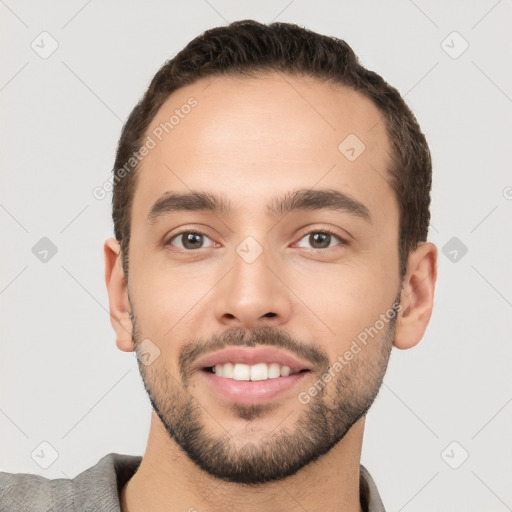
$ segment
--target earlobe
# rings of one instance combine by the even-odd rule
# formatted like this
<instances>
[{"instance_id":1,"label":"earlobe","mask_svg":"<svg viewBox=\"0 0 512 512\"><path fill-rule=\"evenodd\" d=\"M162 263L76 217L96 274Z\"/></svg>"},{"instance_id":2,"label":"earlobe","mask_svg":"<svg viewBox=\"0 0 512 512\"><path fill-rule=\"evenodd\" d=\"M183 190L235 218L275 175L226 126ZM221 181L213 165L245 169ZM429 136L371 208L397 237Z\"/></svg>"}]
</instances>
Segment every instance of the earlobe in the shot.
<instances>
[{"instance_id":1,"label":"earlobe","mask_svg":"<svg viewBox=\"0 0 512 512\"><path fill-rule=\"evenodd\" d=\"M401 294L401 304L402 308L398 316L395 332L394 346L401 349L413 348L422 338L426 330L432 314L435 285L437 278L437 247L430 242L423 242L408 256L407 269L403 282Z\"/></svg>"},{"instance_id":2,"label":"earlobe","mask_svg":"<svg viewBox=\"0 0 512 512\"><path fill-rule=\"evenodd\" d=\"M111 323L116 334L116 343L119 349L123 351L130 352L134 350L132 335L131 307L128 298L128 292L125 277L122 268L119 242L114 238L110 238L104 242L105 274L105 278L109 299L109 307Z\"/></svg>"}]
</instances>

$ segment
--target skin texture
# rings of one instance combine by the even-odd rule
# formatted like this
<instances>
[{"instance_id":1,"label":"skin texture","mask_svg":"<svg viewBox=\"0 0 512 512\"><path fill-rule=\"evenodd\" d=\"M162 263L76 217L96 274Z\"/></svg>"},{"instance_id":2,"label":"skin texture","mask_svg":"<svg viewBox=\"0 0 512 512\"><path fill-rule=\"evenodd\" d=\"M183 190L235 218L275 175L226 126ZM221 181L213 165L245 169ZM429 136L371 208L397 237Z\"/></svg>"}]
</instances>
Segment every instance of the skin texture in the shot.
<instances>
[{"instance_id":1,"label":"skin texture","mask_svg":"<svg viewBox=\"0 0 512 512\"><path fill-rule=\"evenodd\" d=\"M148 135L193 95L198 105L144 157L133 201L128 283L123 275L117 240L105 241L106 278L112 323L120 350L129 351L148 338L161 353L149 366L138 363L154 409L147 448L139 470L121 492L123 511L204 510L326 510L359 511L359 464L366 411L380 386L392 345L405 350L419 343L432 312L437 252L434 244L423 242L409 255L406 276L400 281L398 245L399 210L386 169L390 158L387 134L380 113L371 101L355 91L314 80L273 73L261 78L220 77L201 80L171 94L151 124ZM200 371L180 358L201 341L204 355L215 340L231 346L242 336L248 345L270 344L310 364L311 370L299 385L261 406L252 407L228 402L209 387ZM298 189L334 189L365 205L370 214L369 220L342 210L292 211L281 217L267 215L267 202ZM206 212L173 212L149 223L147 213L164 192L206 192L226 198L235 208L230 214ZM396 321L388 322L307 405L298 400L299 393L309 389L365 329L373 325L400 298L401 309ZM351 162L337 148L349 134L356 134L366 147L359 157ZM248 237L254 237L263 252L249 264L236 249ZM206 234L201 249L184 249L182 232ZM326 229L336 234L324 246L316 245L311 233L324 233ZM318 356L316 363L301 356L299 345Z\"/></svg>"}]
</instances>

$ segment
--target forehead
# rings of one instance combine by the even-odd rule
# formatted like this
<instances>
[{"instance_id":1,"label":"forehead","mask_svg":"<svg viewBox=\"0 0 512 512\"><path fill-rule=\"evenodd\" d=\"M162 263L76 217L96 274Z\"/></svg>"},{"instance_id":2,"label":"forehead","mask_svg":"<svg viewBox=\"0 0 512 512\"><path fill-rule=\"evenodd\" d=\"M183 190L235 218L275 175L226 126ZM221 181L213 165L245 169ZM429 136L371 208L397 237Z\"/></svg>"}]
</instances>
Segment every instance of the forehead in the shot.
<instances>
[{"instance_id":1,"label":"forehead","mask_svg":"<svg viewBox=\"0 0 512 512\"><path fill-rule=\"evenodd\" d=\"M156 200L166 192L202 191L231 198L235 214L255 213L259 205L266 208L268 196L300 188L323 188L336 189L371 206L392 206L393 194L388 182L389 144L382 114L370 99L351 89L306 77L294 77L280 72L257 78L237 77L209 77L177 90L168 98L151 123L146 134L152 141L152 147L142 162L133 201L132 222L139 216L146 215Z\"/></svg>"}]
</instances>

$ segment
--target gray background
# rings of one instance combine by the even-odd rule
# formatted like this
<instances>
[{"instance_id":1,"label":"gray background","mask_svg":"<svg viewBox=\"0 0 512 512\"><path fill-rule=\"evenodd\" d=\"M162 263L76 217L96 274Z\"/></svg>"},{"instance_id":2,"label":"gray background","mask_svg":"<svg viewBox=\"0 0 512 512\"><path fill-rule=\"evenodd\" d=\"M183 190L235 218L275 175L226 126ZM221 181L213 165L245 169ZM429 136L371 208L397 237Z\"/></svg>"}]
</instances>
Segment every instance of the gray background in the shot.
<instances>
[{"instance_id":1,"label":"gray background","mask_svg":"<svg viewBox=\"0 0 512 512\"><path fill-rule=\"evenodd\" d=\"M2 259L0 281L1 344L0 363L0 470L37 473L51 478L73 477L110 452L143 454L149 429L150 408L133 355L118 351L110 324L103 274L102 241L112 235L109 197L96 201L91 190L108 179L122 124L160 65L203 30L238 19L290 21L347 40L368 68L378 71L404 95L427 135L433 155L434 175L431 240L440 248L439 273L434 315L424 340L411 351L394 351L382 391L369 414L362 460L376 480L387 510L502 511L512 508L511 371L512 248L509 219L512 207L511 144L512 80L511 1L320 1L232 2L217 0L181 2L101 1L39 2L0 0L1 76L1 168L0 211ZM57 247L57 254L43 253L45 236ZM39 55L50 50L54 38L59 48L45 59Z\"/></svg>"}]
</instances>

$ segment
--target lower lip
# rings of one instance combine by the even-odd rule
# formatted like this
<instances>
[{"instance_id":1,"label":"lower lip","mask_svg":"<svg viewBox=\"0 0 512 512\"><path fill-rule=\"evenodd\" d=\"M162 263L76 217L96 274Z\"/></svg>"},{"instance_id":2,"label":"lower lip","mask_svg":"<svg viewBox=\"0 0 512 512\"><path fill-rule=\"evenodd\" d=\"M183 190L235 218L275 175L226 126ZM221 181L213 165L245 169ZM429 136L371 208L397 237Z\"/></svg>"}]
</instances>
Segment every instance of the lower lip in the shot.
<instances>
[{"instance_id":1,"label":"lower lip","mask_svg":"<svg viewBox=\"0 0 512 512\"><path fill-rule=\"evenodd\" d=\"M264 403L290 390L301 382L310 372L301 372L285 377L280 377L263 381L241 381L229 378L220 377L213 373L204 370L200 372L205 378L210 388L229 401L241 404L248 405L259 404Z\"/></svg>"}]
</instances>

